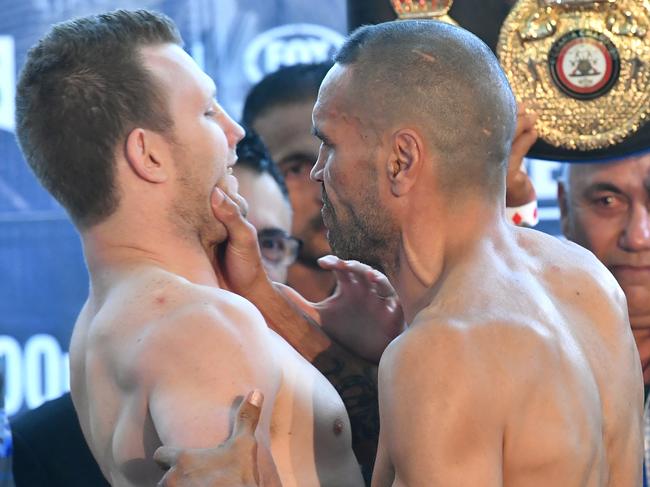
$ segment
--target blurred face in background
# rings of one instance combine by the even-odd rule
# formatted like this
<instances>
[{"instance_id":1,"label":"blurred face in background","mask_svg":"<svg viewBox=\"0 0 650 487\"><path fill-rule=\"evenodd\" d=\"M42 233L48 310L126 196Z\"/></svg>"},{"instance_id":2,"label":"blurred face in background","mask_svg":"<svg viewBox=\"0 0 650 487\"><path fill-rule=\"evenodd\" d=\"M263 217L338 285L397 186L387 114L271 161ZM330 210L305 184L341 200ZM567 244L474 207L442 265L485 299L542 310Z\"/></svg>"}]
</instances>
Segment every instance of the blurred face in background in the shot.
<instances>
[{"instance_id":1,"label":"blurred face in background","mask_svg":"<svg viewBox=\"0 0 650 487\"><path fill-rule=\"evenodd\" d=\"M572 164L566 175L567 181L560 183L558 194L562 215L562 229L566 237L588 249L611 271L626 294L631 325L642 323L644 327L650 327L650 153L610 163L594 164Z\"/></svg>"},{"instance_id":2,"label":"blurred face in background","mask_svg":"<svg viewBox=\"0 0 650 487\"><path fill-rule=\"evenodd\" d=\"M292 216L291 207L277 183L270 174L257 172L244 166L236 165L233 171L239 182L239 194L248 201L248 211L247 218L257 231L264 266L269 276L273 281L286 283L288 267L295 261L300 245L298 240L291 236L291 222Z\"/></svg>"},{"instance_id":3,"label":"blurred face in background","mask_svg":"<svg viewBox=\"0 0 650 487\"><path fill-rule=\"evenodd\" d=\"M310 172L318 157L320 143L311 133L312 122L311 115L315 100L305 100L305 101L273 107L256 119L253 127L263 140L273 159L277 164L285 179L293 211L292 231L295 236L302 240L303 244L298 260L302 263L317 268L316 260L321 257L330 253L330 247L327 241L327 235L321 215L321 187L319 183L310 180Z\"/></svg>"}]
</instances>

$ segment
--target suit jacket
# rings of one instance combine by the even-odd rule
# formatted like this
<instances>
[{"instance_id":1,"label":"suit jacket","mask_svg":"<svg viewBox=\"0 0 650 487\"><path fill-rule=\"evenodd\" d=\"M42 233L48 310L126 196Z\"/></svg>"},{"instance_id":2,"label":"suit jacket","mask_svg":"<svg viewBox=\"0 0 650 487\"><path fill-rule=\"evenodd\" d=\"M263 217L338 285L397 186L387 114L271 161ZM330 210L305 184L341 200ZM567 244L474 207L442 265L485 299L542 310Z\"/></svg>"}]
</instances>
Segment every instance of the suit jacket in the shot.
<instances>
[{"instance_id":1,"label":"suit jacket","mask_svg":"<svg viewBox=\"0 0 650 487\"><path fill-rule=\"evenodd\" d=\"M14 449L13 454L13 471L17 487L111 487L105 479L92 455L82 434L78 419L69 392L61 397L45 403L38 408L23 414L11 422Z\"/></svg>"}]
</instances>

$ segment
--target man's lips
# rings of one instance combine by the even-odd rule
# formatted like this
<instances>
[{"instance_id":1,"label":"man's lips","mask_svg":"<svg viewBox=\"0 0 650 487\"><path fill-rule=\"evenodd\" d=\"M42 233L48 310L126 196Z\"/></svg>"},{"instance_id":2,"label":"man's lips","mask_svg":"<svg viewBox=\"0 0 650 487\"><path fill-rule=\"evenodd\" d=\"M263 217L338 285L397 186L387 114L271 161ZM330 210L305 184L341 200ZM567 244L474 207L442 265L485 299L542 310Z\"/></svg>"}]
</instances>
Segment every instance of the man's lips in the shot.
<instances>
[{"instance_id":1,"label":"man's lips","mask_svg":"<svg viewBox=\"0 0 650 487\"><path fill-rule=\"evenodd\" d=\"M611 272L616 275L622 276L626 275L632 277L638 276L639 277L646 276L650 275L650 266L621 265L615 265L610 267Z\"/></svg>"},{"instance_id":2,"label":"man's lips","mask_svg":"<svg viewBox=\"0 0 650 487\"><path fill-rule=\"evenodd\" d=\"M226 163L226 170L228 174L232 174L233 168L238 161L238 157L235 155L231 156Z\"/></svg>"},{"instance_id":3,"label":"man's lips","mask_svg":"<svg viewBox=\"0 0 650 487\"><path fill-rule=\"evenodd\" d=\"M646 272L650 271L650 265L642 265L620 264L616 264L611 266L613 268L611 269L624 270L633 270L646 271Z\"/></svg>"}]
</instances>

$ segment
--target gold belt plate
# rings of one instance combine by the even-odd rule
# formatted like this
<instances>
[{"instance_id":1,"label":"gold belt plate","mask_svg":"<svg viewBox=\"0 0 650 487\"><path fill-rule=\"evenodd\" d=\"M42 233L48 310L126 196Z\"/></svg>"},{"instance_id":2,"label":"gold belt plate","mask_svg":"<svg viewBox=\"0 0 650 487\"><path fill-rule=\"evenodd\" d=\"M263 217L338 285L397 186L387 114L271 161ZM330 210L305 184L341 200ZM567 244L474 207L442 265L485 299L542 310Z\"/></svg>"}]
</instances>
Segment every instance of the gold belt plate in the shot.
<instances>
[{"instance_id":1,"label":"gold belt plate","mask_svg":"<svg viewBox=\"0 0 650 487\"><path fill-rule=\"evenodd\" d=\"M574 150L589 150L605 148L621 142L645 124L650 116L650 2L646 0L519 0L506 19L500 33L497 53L517 99L526 103L527 107L538 115L537 129L540 137L552 145Z\"/></svg>"}]
</instances>

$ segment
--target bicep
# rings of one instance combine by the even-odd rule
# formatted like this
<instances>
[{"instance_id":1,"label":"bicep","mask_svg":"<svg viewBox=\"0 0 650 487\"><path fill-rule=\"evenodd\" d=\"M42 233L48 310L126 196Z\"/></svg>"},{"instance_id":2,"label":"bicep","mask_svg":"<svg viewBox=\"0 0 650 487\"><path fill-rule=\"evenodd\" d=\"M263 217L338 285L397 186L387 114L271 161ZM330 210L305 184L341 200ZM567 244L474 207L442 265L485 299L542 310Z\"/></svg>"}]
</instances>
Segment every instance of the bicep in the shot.
<instances>
[{"instance_id":1,"label":"bicep","mask_svg":"<svg viewBox=\"0 0 650 487\"><path fill-rule=\"evenodd\" d=\"M200 448L213 446L226 440L230 434L234 421L234 414L243 397L251 390L256 388L264 392L265 400L259 426L262 441L267 444L270 418L278 382L278 370L269 349L268 339L264 342L264 336L242 333L236 327L230 328L211 323L186 323L178 327L181 335L169 354L153 352L158 364L150 369L149 408L152 422L161 443L182 447ZM200 316L201 320L210 320L209 316Z\"/></svg>"},{"instance_id":2,"label":"bicep","mask_svg":"<svg viewBox=\"0 0 650 487\"><path fill-rule=\"evenodd\" d=\"M473 371L469 365L453 353L441 353L437 350L427 350L426 343L413 347L399 347L388 354L380 369L380 408L382 433L389 461L395 472L395 486L442 486L447 487L472 485L499 486L503 483L502 470L503 428L499 406L490 402L490 398L485 396L486 386L478 383L474 374L480 377L481 371Z\"/></svg>"}]
</instances>

